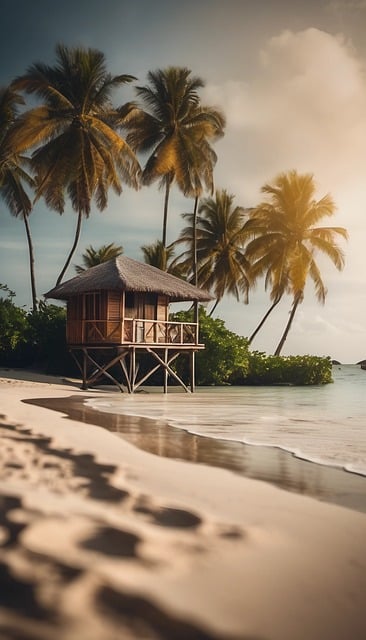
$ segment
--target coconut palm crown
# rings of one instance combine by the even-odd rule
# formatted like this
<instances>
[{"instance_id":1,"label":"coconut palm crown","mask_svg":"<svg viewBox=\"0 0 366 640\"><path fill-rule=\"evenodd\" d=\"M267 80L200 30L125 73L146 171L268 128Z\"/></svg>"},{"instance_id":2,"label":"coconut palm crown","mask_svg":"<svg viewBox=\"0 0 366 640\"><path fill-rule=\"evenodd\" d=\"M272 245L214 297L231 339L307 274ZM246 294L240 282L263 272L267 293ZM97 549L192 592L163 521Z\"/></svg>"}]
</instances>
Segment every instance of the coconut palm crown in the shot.
<instances>
[{"instance_id":1,"label":"coconut palm crown","mask_svg":"<svg viewBox=\"0 0 366 640\"><path fill-rule=\"evenodd\" d=\"M183 194L190 197L200 196L205 187L212 191L213 183L212 171L216 161L216 155L209 142L223 135L226 120L220 110L201 105L198 91L205 85L201 78L192 76L190 70L184 67L168 67L167 69L148 72L148 85L136 87L136 92L146 110L135 111L132 117L127 122L129 132L127 140L133 149L149 154L142 175L143 184L149 185L157 179L165 192L162 242L166 247L168 203L171 185L175 181Z\"/></svg>"},{"instance_id":2,"label":"coconut palm crown","mask_svg":"<svg viewBox=\"0 0 366 640\"><path fill-rule=\"evenodd\" d=\"M122 85L136 79L130 75L112 75L107 72L104 53L94 49L70 48L60 44L56 48L56 63L52 66L38 62L32 65L23 76L18 77L13 84L16 89L34 95L41 101L40 105L30 109L20 116L14 132L13 145L20 150L33 149L32 165L36 180L36 198L44 197L46 204L60 213L64 212L66 192L73 208L79 214L74 244L57 282L60 282L75 250L80 232L81 218L89 216L93 198L99 210L106 209L110 187L120 195L123 183L138 188L139 164L131 148L116 131L134 108L132 103L115 109L111 102L111 93Z\"/></svg>"},{"instance_id":3,"label":"coconut palm crown","mask_svg":"<svg viewBox=\"0 0 366 640\"><path fill-rule=\"evenodd\" d=\"M117 257L123 254L123 247L120 245L116 245L113 243L109 243L111 244L103 245L97 249L96 249L90 244L82 254L82 265L75 265L75 271L79 274L94 266L101 264Z\"/></svg>"},{"instance_id":4,"label":"coconut palm crown","mask_svg":"<svg viewBox=\"0 0 366 640\"><path fill-rule=\"evenodd\" d=\"M251 211L250 218L245 226L247 233L252 236L246 247L246 255L252 266L252 274L255 279L264 275L266 288L270 288L270 296L273 303L271 309L279 302L285 293L290 294L293 299L292 311L284 334L276 350L276 355L281 352L298 305L303 301L306 283L310 279L313 283L318 301L324 304L327 292L316 257L317 254L325 254L339 271L344 267L344 254L336 241L337 237L348 238L347 230L342 227L317 226L318 222L324 218L333 216L337 207L329 193L319 200L315 199L316 186L312 174L299 174L293 170L279 174L272 184L265 184L261 190L268 198Z\"/></svg>"},{"instance_id":5,"label":"coconut palm crown","mask_svg":"<svg viewBox=\"0 0 366 640\"><path fill-rule=\"evenodd\" d=\"M161 241L158 240L151 244L142 246L141 248L144 260L145 263L158 268L163 271L186 280L186 274L181 265L177 264L174 258L174 245L169 245L168 247L164 247Z\"/></svg>"},{"instance_id":6,"label":"coconut palm crown","mask_svg":"<svg viewBox=\"0 0 366 640\"><path fill-rule=\"evenodd\" d=\"M242 297L244 302L248 302L248 293L251 285L250 266L244 252L246 236L244 228L247 212L243 207L234 206L234 196L225 190L216 190L215 196L202 199L199 207L196 228L197 242L196 246L197 256L197 279L200 286L212 292L216 299L216 303L210 314L211 315L219 302L225 294L232 294L238 300ZM187 249L177 260L187 272L191 266L191 279L194 280L192 255L194 250L194 213L186 213L181 216L190 223L182 231L175 245L183 243L187 245Z\"/></svg>"}]
</instances>

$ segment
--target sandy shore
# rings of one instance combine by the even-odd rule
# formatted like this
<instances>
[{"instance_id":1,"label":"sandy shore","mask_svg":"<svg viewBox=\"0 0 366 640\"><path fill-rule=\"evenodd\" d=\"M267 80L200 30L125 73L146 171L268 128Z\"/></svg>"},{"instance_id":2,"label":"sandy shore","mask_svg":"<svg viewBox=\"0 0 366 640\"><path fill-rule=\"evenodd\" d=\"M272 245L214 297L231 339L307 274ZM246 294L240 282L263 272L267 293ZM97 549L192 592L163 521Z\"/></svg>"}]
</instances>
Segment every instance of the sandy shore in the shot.
<instances>
[{"instance_id":1,"label":"sandy shore","mask_svg":"<svg viewBox=\"0 0 366 640\"><path fill-rule=\"evenodd\" d=\"M366 515L284 491L265 483L241 477L228 471L154 456L96 425L83 424L54 411L24 402L33 398L66 398L73 394L88 396L71 383L59 379L0 370L0 501L2 505L0 527L0 639L35 640L250 640L360 640L366 637Z\"/></svg>"}]
</instances>

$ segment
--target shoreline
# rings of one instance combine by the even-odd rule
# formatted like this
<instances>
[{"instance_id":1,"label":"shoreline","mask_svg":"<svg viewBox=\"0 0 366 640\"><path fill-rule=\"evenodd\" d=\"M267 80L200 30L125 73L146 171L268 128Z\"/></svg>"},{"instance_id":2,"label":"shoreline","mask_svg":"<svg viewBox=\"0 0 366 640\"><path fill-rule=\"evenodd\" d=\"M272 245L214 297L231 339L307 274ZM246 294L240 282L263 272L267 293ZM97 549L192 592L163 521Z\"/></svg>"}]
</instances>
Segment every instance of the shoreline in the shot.
<instances>
[{"instance_id":1,"label":"shoreline","mask_svg":"<svg viewBox=\"0 0 366 640\"><path fill-rule=\"evenodd\" d=\"M152 418L105 412L88 405L87 401L95 396L88 394L81 399L78 395L73 395L61 400L49 398L39 398L26 401L41 407L64 413L72 420L97 425L116 434L142 450L157 456L196 463L225 469L248 478L267 482L281 489L315 498L322 501L366 513L366 476L346 469L320 463L302 458L278 446L258 445L212 438L195 434L186 429L175 427L159 420L159 424Z\"/></svg>"},{"instance_id":2,"label":"shoreline","mask_svg":"<svg viewBox=\"0 0 366 640\"><path fill-rule=\"evenodd\" d=\"M64 402L72 393L81 400L90 395L77 390L71 381L17 371L0 371L0 505L0 635L5 638L18 637L24 640L140 640L145 637L160 640L342 640L366 638L364 603L366 588L366 514L299 495L219 468L152 455L96 424L86 424L30 402L42 398ZM103 397L104 391L94 390L93 396Z\"/></svg>"}]
</instances>

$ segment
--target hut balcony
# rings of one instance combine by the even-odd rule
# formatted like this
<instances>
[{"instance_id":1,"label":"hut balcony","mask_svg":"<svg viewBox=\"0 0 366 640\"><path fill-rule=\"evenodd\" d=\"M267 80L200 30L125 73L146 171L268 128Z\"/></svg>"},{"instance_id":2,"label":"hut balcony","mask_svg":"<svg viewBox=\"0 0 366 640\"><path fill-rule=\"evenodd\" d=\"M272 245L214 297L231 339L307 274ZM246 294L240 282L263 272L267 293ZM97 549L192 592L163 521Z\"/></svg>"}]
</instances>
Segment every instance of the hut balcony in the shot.
<instances>
[{"instance_id":1,"label":"hut balcony","mask_svg":"<svg viewBox=\"0 0 366 640\"><path fill-rule=\"evenodd\" d=\"M128 346L139 346L150 345L184 347L194 347L203 348L198 339L198 324L193 322L185 322L167 321L138 318L125 318L121 320L109 320L83 319L68 320L67 329L67 341L69 345L93 345L97 346L104 345L117 346L121 345Z\"/></svg>"}]
</instances>

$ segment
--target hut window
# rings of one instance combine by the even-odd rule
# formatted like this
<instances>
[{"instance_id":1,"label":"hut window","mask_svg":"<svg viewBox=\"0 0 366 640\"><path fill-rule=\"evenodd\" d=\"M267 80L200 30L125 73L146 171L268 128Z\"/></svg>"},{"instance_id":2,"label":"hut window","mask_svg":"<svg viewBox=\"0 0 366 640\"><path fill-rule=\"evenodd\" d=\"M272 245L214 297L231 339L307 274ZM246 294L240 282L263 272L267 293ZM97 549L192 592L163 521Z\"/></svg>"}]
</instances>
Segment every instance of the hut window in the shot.
<instances>
[{"instance_id":1,"label":"hut window","mask_svg":"<svg viewBox=\"0 0 366 640\"><path fill-rule=\"evenodd\" d=\"M102 319L102 314L101 293L89 293L85 295L85 320L98 320Z\"/></svg>"}]
</instances>

